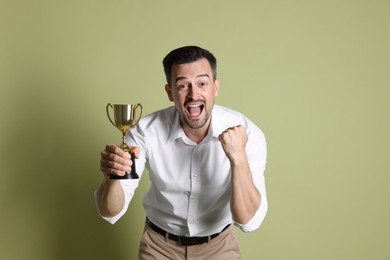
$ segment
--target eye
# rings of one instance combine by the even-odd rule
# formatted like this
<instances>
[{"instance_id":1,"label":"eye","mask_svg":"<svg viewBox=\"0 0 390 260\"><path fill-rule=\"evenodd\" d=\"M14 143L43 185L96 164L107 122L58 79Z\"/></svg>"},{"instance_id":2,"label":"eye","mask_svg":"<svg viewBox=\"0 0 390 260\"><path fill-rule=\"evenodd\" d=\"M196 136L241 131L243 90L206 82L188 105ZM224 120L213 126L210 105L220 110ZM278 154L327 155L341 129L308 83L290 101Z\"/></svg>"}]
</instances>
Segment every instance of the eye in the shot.
<instances>
[{"instance_id":1,"label":"eye","mask_svg":"<svg viewBox=\"0 0 390 260\"><path fill-rule=\"evenodd\" d=\"M207 86L209 84L206 82L201 82L200 81L199 86L203 88Z\"/></svg>"},{"instance_id":2,"label":"eye","mask_svg":"<svg viewBox=\"0 0 390 260\"><path fill-rule=\"evenodd\" d=\"M178 86L177 84L177 89L180 90L187 90L189 85L187 84L179 84Z\"/></svg>"}]
</instances>

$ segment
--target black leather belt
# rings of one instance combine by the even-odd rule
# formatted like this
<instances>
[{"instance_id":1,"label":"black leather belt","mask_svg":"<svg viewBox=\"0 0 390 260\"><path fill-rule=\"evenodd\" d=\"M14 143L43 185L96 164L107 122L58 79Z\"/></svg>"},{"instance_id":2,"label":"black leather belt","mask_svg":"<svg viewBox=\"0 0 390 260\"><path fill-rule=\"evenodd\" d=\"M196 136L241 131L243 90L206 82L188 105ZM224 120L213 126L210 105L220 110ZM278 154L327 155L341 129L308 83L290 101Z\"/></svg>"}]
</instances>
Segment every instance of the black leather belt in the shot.
<instances>
[{"instance_id":1,"label":"black leather belt","mask_svg":"<svg viewBox=\"0 0 390 260\"><path fill-rule=\"evenodd\" d=\"M209 236L199 237L191 237L179 236L172 234L169 233L152 223L148 218L146 218L146 222L149 227L156 232L161 235L165 237L167 236L169 239L177 242L182 245L186 246L197 245L209 242L212 239L218 236L230 226L230 224L225 227L221 232L213 234Z\"/></svg>"}]
</instances>

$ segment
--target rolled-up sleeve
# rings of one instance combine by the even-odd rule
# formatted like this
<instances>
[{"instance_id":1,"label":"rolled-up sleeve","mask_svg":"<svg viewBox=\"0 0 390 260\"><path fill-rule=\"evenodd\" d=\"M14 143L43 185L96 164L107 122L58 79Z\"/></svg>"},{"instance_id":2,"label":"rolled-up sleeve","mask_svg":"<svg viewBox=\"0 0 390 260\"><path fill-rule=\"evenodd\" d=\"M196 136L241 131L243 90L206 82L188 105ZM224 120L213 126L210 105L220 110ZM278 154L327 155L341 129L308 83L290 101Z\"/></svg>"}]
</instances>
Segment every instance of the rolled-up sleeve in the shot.
<instances>
[{"instance_id":1,"label":"rolled-up sleeve","mask_svg":"<svg viewBox=\"0 0 390 260\"><path fill-rule=\"evenodd\" d=\"M251 219L245 224L241 224L236 222L235 225L240 228L244 232L250 232L258 229L263 222L267 213L268 209L268 205L265 182L265 178L264 174L266 165L267 157L267 146L265 137L261 130L256 128L248 133L248 142L246 147L249 165L253 177L253 181L255 186L258 190L260 192L261 200L259 207Z\"/></svg>"},{"instance_id":2,"label":"rolled-up sleeve","mask_svg":"<svg viewBox=\"0 0 390 260\"><path fill-rule=\"evenodd\" d=\"M246 232L250 232L255 230L258 229L263 222L265 218L266 214L268 210L268 203L266 195L265 186L262 187L264 188L258 188L260 192L261 196L261 200L260 205L253 217L251 218L249 222L245 224L241 224L236 222L235 225L240 228L241 231Z\"/></svg>"},{"instance_id":3,"label":"rolled-up sleeve","mask_svg":"<svg viewBox=\"0 0 390 260\"><path fill-rule=\"evenodd\" d=\"M124 180L120 180L120 183L124 193L125 200L124 205L121 211L115 216L111 217L107 217L103 216L99 210L99 208L97 196L97 189L94 194L96 206L99 213L102 218L108 222L112 224L115 224L126 212L128 208L130 202L134 194L134 192L138 186L139 180L134 180L126 179Z\"/></svg>"}]
</instances>

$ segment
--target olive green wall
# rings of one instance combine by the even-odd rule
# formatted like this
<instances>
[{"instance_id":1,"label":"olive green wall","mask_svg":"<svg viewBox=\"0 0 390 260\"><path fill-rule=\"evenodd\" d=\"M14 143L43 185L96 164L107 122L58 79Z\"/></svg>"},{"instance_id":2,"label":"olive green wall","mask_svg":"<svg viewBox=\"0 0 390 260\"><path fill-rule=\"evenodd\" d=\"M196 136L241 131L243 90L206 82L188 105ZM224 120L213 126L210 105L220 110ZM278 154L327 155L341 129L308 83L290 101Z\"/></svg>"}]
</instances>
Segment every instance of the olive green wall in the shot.
<instances>
[{"instance_id":1,"label":"olive green wall","mask_svg":"<svg viewBox=\"0 0 390 260\"><path fill-rule=\"evenodd\" d=\"M390 259L390 194L389 139L390 35L390 0L354 1L270 1L174 1L86 0L54 1L2 0L0 4L0 132L0 159L1 171L0 194L0 259L135 259L144 221L141 198L148 185L148 180L144 178L126 216L112 227L98 217L93 200L93 191L103 177L99 172L99 153L106 143L120 142L120 133L112 127L105 115L106 102L123 103L142 102L145 114L170 105L165 95L161 60L169 50L183 45L194 44L209 48L218 57L221 88L217 103L243 112L262 128L267 137L269 154L266 176L269 201L269 213L261 228L250 234L238 233L244 259L325 259Z\"/></svg>"}]
</instances>

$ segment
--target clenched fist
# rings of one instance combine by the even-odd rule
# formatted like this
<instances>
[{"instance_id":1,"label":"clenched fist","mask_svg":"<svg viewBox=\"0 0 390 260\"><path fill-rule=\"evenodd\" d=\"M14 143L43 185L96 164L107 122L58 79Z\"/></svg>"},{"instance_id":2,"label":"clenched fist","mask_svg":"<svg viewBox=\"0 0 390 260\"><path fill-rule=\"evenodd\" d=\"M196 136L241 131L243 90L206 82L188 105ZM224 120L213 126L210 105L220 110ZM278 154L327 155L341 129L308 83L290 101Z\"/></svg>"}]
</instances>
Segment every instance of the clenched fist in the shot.
<instances>
[{"instance_id":1,"label":"clenched fist","mask_svg":"<svg viewBox=\"0 0 390 260\"><path fill-rule=\"evenodd\" d=\"M238 125L238 126L231 127L227 129L219 135L219 139L222 145L224 151L226 155L229 159L230 161L234 161L238 159L242 159L245 154L245 149L248 138L246 131L246 130L242 125Z\"/></svg>"}]
</instances>

